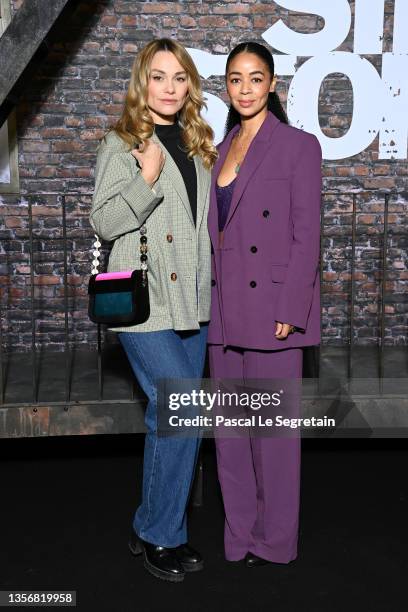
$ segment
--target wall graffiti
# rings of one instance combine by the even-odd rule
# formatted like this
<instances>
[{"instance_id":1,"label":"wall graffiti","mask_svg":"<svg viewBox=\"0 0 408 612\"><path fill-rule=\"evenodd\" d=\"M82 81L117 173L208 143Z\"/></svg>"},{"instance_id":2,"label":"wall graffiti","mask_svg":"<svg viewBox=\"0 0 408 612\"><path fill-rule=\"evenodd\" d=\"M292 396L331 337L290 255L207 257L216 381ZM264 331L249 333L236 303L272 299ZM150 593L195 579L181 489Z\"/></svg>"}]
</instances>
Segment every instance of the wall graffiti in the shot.
<instances>
[{"instance_id":1,"label":"wall graffiti","mask_svg":"<svg viewBox=\"0 0 408 612\"><path fill-rule=\"evenodd\" d=\"M324 158L331 160L345 159L360 153L366 149L379 134L379 159L406 159L408 138L408 38L403 34L408 24L408 3L404 0L395 0L393 43L393 52L382 53L382 45L384 21L384 0L355 0L354 35L353 52L335 51L346 39L352 25L351 9L348 0L332 0L329 4L323 0L280 0L277 4L286 9L320 15L324 20L324 28L315 33L300 33L291 29L280 19L261 35L269 45L281 53L274 55L277 76L292 76L289 88L287 111L291 124L316 134L322 146ZM319 93L323 79L334 72L344 74L350 81L353 91L353 114L350 127L346 134L337 138L330 138L322 132L319 122ZM203 78L224 74L226 55L212 55L195 48L188 48ZM215 130L217 142L221 140L227 111L226 104L215 95L206 93L208 109L206 117ZM361 55L382 55L382 70L380 74L372 63ZM299 56L308 58L296 71L296 66Z\"/></svg>"}]
</instances>

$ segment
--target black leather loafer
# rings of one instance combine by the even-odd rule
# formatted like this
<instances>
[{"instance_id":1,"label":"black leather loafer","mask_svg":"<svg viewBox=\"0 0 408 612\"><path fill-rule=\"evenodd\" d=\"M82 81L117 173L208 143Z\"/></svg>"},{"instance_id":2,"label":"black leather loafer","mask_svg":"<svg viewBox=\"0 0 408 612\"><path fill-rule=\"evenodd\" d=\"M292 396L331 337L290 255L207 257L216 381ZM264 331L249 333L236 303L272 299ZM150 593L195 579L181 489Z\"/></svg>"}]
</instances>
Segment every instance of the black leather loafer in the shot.
<instances>
[{"instance_id":1,"label":"black leather loafer","mask_svg":"<svg viewBox=\"0 0 408 612\"><path fill-rule=\"evenodd\" d=\"M271 562L256 555L250 552L248 552L245 557L245 563L247 567L256 567L264 565L271 563Z\"/></svg>"},{"instance_id":2,"label":"black leather loafer","mask_svg":"<svg viewBox=\"0 0 408 612\"><path fill-rule=\"evenodd\" d=\"M129 547L133 555L143 554L144 562L144 567L154 576L161 579L173 582L181 582L185 576L185 571L179 560L177 559L173 548L167 548L147 542L138 537L136 533L132 530L129 542Z\"/></svg>"},{"instance_id":3,"label":"black leather loafer","mask_svg":"<svg viewBox=\"0 0 408 612\"><path fill-rule=\"evenodd\" d=\"M194 549L186 543L174 548L174 550L176 557L181 564L183 568L186 572L193 572L202 570L204 566L204 562L200 553Z\"/></svg>"}]
</instances>

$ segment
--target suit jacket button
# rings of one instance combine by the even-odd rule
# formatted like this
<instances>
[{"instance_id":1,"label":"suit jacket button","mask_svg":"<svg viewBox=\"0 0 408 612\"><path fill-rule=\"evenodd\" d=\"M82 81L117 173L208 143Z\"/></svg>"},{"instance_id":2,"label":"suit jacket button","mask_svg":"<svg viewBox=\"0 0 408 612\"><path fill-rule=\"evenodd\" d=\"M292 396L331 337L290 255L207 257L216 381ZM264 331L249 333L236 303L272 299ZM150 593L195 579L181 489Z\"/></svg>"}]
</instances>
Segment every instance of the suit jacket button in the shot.
<instances>
[{"instance_id":1,"label":"suit jacket button","mask_svg":"<svg viewBox=\"0 0 408 612\"><path fill-rule=\"evenodd\" d=\"M257 251L257 247L255 246L251 246L250 250L252 253L256 253Z\"/></svg>"},{"instance_id":2,"label":"suit jacket button","mask_svg":"<svg viewBox=\"0 0 408 612\"><path fill-rule=\"evenodd\" d=\"M267 209L263 211L263 215L266 219L268 217L270 213L269 210L268 211Z\"/></svg>"},{"instance_id":3,"label":"suit jacket button","mask_svg":"<svg viewBox=\"0 0 408 612\"><path fill-rule=\"evenodd\" d=\"M211 281L211 285L214 286L216 285L216 282L213 278Z\"/></svg>"},{"instance_id":4,"label":"suit jacket button","mask_svg":"<svg viewBox=\"0 0 408 612\"><path fill-rule=\"evenodd\" d=\"M170 234L168 234L167 237L166 236L168 242L171 243L173 240L173 236Z\"/></svg>"},{"instance_id":5,"label":"suit jacket button","mask_svg":"<svg viewBox=\"0 0 408 612\"><path fill-rule=\"evenodd\" d=\"M172 281L176 281L177 279L177 274L173 272L170 277Z\"/></svg>"},{"instance_id":6,"label":"suit jacket button","mask_svg":"<svg viewBox=\"0 0 408 612\"><path fill-rule=\"evenodd\" d=\"M253 279L250 283L251 288L255 288L257 284L255 280L254 282Z\"/></svg>"}]
</instances>

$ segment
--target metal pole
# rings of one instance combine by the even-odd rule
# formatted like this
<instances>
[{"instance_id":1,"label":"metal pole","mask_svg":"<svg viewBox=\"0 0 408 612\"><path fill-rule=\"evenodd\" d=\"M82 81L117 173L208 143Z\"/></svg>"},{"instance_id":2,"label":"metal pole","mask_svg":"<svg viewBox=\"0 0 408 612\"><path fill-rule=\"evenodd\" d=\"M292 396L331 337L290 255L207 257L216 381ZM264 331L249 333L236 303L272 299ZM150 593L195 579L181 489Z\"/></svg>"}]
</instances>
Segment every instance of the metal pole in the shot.
<instances>
[{"instance_id":1,"label":"metal pole","mask_svg":"<svg viewBox=\"0 0 408 612\"><path fill-rule=\"evenodd\" d=\"M28 200L29 224L29 251L30 273L30 278L31 286L30 290L31 296L30 310L31 316L31 343L32 365L32 383L33 403L37 403L38 401L37 375L36 356L35 327L34 298L34 260L33 237L32 207L32 205L30 197Z\"/></svg>"},{"instance_id":2,"label":"metal pole","mask_svg":"<svg viewBox=\"0 0 408 612\"><path fill-rule=\"evenodd\" d=\"M4 379L3 376L3 350L2 327L1 304L1 300L0 302L0 405L4 403L5 397Z\"/></svg>"},{"instance_id":3,"label":"metal pole","mask_svg":"<svg viewBox=\"0 0 408 612\"><path fill-rule=\"evenodd\" d=\"M202 506L203 502L203 461L202 448L200 448L197 462L195 470L195 474L192 486L191 497L191 501L192 505L197 507Z\"/></svg>"},{"instance_id":4,"label":"metal pole","mask_svg":"<svg viewBox=\"0 0 408 612\"><path fill-rule=\"evenodd\" d=\"M382 256L381 294L380 328L379 364L380 391L382 394L382 386L384 374L384 351L385 329L385 301L386 297L387 265L388 228L388 216L389 194L385 194L384 203L384 224Z\"/></svg>"},{"instance_id":5,"label":"metal pole","mask_svg":"<svg viewBox=\"0 0 408 612\"><path fill-rule=\"evenodd\" d=\"M322 208L322 201L321 199L320 216L320 240L319 253L320 251L319 260L319 277L320 287L322 287L323 281L323 245L324 223L324 200ZM320 382L321 360L321 347L319 343L319 346L314 348L317 352L317 392L320 396ZM322 293L320 290L320 313L322 313ZM322 316L320 316L320 336L322 336Z\"/></svg>"},{"instance_id":6,"label":"metal pole","mask_svg":"<svg viewBox=\"0 0 408 612\"><path fill-rule=\"evenodd\" d=\"M103 379L102 364L101 341L101 324L97 323L97 353L98 375L98 381L99 399L102 400L103 398Z\"/></svg>"},{"instance_id":7,"label":"metal pole","mask_svg":"<svg viewBox=\"0 0 408 612\"><path fill-rule=\"evenodd\" d=\"M68 403L70 400L70 387L71 365L69 341L68 318L68 300L67 277L67 250L66 227L66 204L65 195L62 195L62 215L63 247L63 253L64 257L63 264L64 300L64 323L65 327L64 332L64 343L65 365L65 398Z\"/></svg>"},{"instance_id":8,"label":"metal pole","mask_svg":"<svg viewBox=\"0 0 408 612\"><path fill-rule=\"evenodd\" d=\"M348 378L351 379L353 371L353 364L352 357L353 359L354 336L354 317L355 295L355 261L356 239L356 195L354 192L353 195L352 228L351 262L350 267L351 294L350 297L351 306L350 311L349 345L348 360Z\"/></svg>"}]
</instances>

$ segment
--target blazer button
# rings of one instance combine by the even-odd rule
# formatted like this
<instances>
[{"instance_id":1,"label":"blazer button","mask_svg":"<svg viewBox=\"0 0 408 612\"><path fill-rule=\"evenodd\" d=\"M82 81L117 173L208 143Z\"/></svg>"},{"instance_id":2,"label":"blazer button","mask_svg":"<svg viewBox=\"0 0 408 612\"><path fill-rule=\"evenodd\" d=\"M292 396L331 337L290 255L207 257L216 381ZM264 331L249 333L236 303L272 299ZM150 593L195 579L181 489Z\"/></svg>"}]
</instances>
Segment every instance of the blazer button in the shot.
<instances>
[{"instance_id":1,"label":"blazer button","mask_svg":"<svg viewBox=\"0 0 408 612\"><path fill-rule=\"evenodd\" d=\"M257 247L255 246L251 246L250 250L252 253L256 253L257 251Z\"/></svg>"},{"instance_id":2,"label":"blazer button","mask_svg":"<svg viewBox=\"0 0 408 612\"><path fill-rule=\"evenodd\" d=\"M176 281L177 279L177 274L173 272L170 277L172 281Z\"/></svg>"},{"instance_id":3,"label":"blazer button","mask_svg":"<svg viewBox=\"0 0 408 612\"><path fill-rule=\"evenodd\" d=\"M216 282L213 278L211 281L211 285L214 286L216 285Z\"/></svg>"},{"instance_id":4,"label":"blazer button","mask_svg":"<svg viewBox=\"0 0 408 612\"><path fill-rule=\"evenodd\" d=\"M168 234L167 237L166 236L168 242L171 243L173 240L173 236L170 234Z\"/></svg>"},{"instance_id":5,"label":"blazer button","mask_svg":"<svg viewBox=\"0 0 408 612\"><path fill-rule=\"evenodd\" d=\"M268 217L270 213L269 210L268 211L267 209L263 211L263 215L266 219Z\"/></svg>"},{"instance_id":6,"label":"blazer button","mask_svg":"<svg viewBox=\"0 0 408 612\"><path fill-rule=\"evenodd\" d=\"M256 281L251 281L250 284L251 288L255 288L257 284Z\"/></svg>"}]
</instances>

